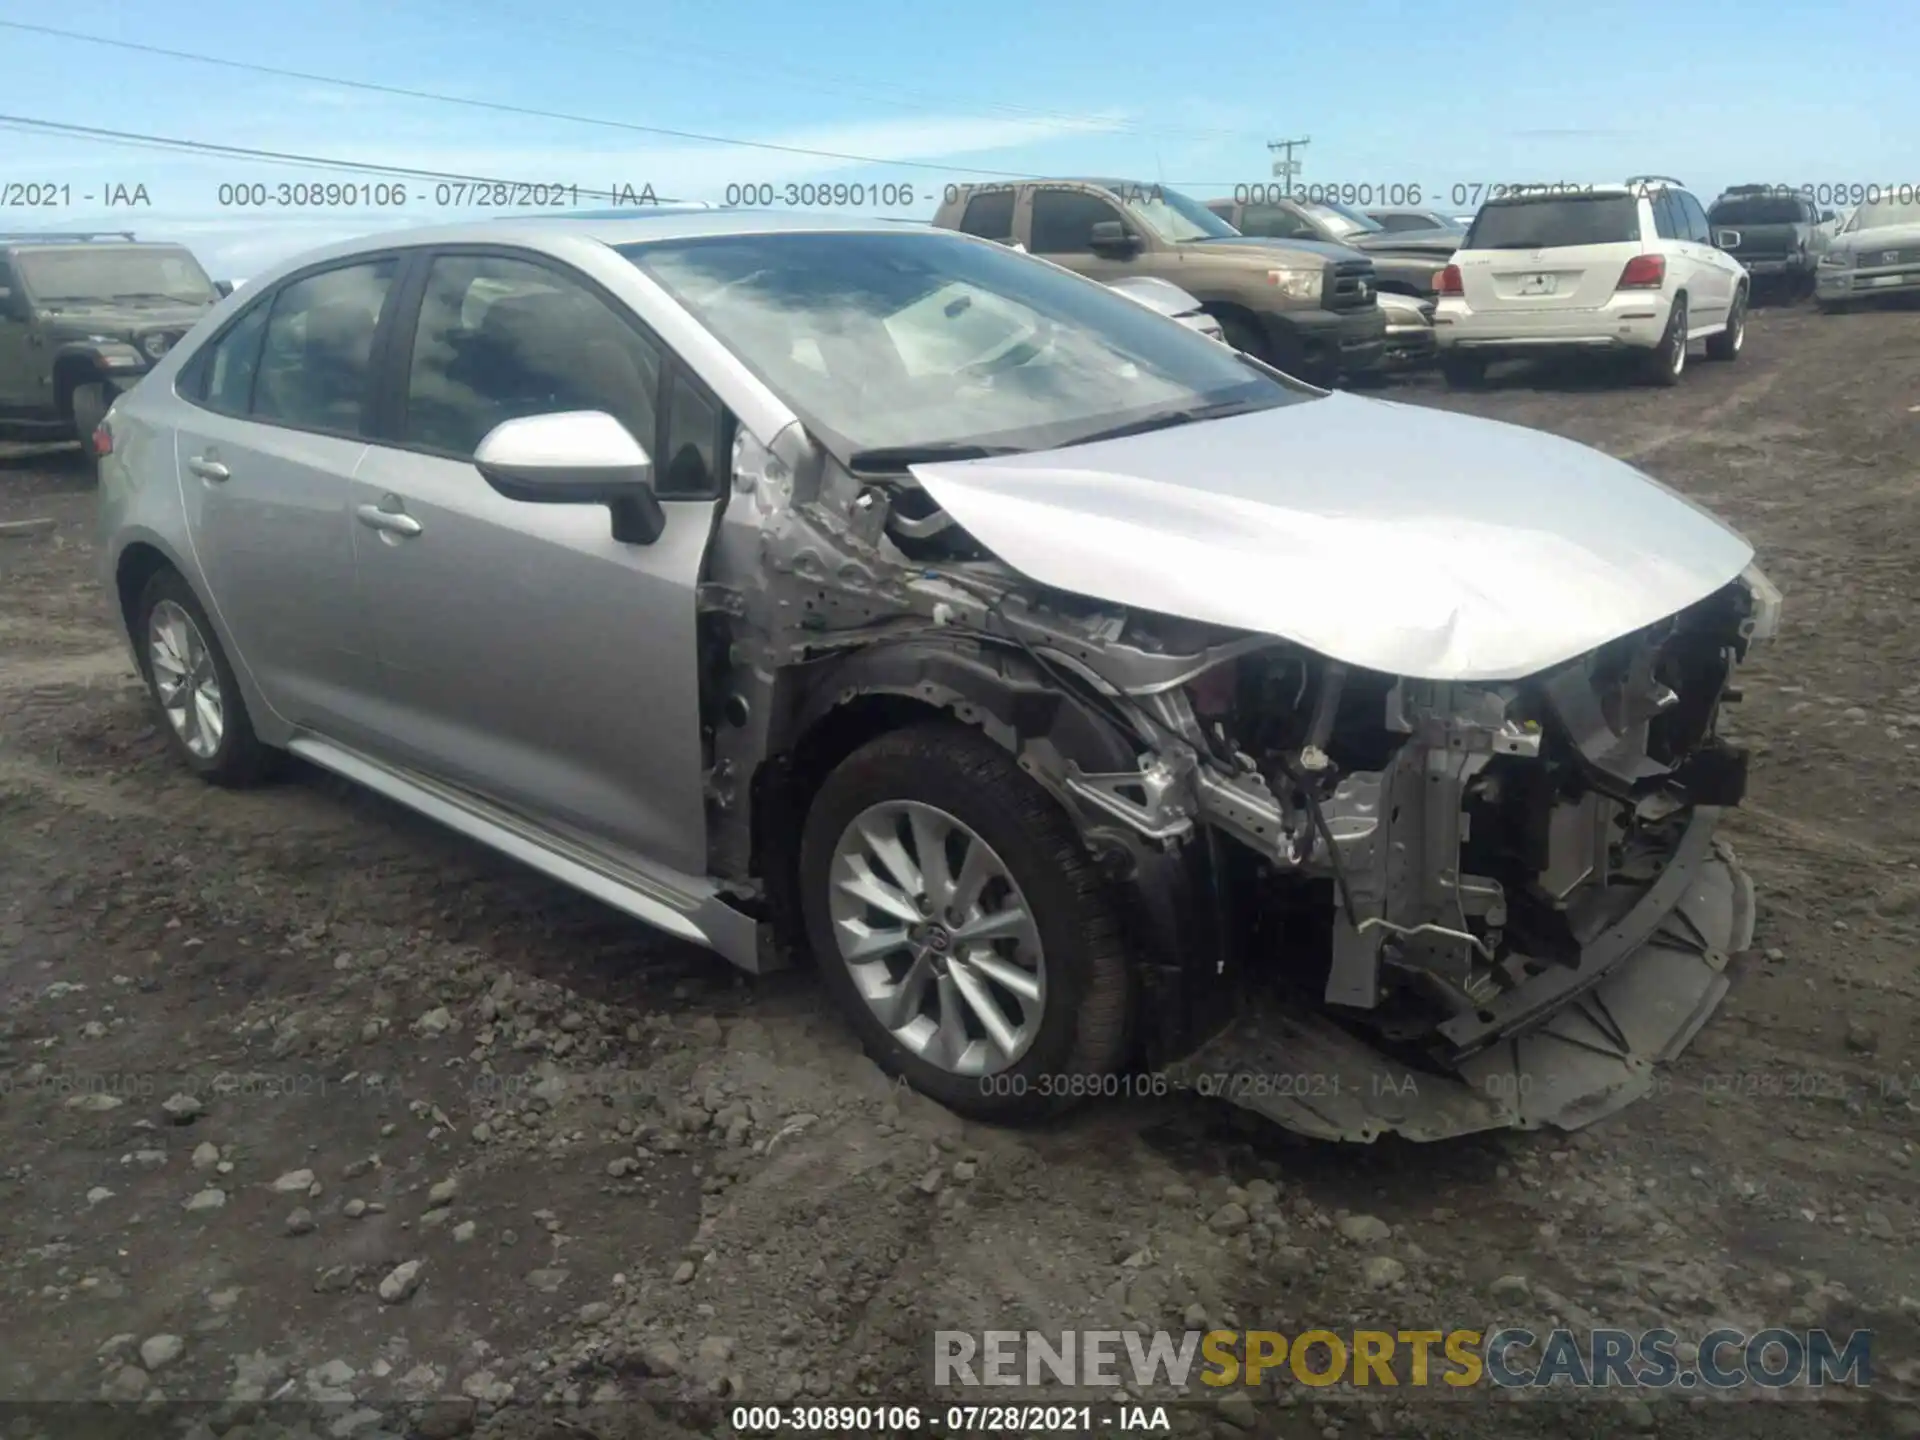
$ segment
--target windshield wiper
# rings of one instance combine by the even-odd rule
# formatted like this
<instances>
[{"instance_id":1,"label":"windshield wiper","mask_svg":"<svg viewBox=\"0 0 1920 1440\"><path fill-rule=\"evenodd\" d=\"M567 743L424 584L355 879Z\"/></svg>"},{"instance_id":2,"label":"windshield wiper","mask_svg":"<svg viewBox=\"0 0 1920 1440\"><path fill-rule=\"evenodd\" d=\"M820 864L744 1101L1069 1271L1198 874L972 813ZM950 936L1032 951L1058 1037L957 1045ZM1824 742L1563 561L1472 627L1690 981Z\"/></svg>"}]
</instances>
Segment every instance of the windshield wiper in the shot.
<instances>
[{"instance_id":1,"label":"windshield wiper","mask_svg":"<svg viewBox=\"0 0 1920 1440\"><path fill-rule=\"evenodd\" d=\"M1084 435L1062 442L1063 446L1079 445L1143 434L1197 422L1253 412L1271 407L1259 402L1243 400L1217 403L1162 412Z\"/></svg>"},{"instance_id":2,"label":"windshield wiper","mask_svg":"<svg viewBox=\"0 0 1920 1440\"><path fill-rule=\"evenodd\" d=\"M962 461L1022 453L1023 447L1007 445L987 445L957 442L872 448L854 451L848 458L847 467L854 474L892 474L904 472L914 464Z\"/></svg>"}]
</instances>

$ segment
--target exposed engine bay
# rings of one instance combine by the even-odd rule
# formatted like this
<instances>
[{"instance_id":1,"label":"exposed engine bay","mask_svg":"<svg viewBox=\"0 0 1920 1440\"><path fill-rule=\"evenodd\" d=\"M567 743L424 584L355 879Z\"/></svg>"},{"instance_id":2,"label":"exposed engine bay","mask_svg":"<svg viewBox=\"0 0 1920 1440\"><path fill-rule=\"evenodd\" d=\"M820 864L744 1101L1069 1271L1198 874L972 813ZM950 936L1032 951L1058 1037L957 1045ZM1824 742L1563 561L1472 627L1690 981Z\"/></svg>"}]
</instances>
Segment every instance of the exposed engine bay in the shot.
<instances>
[{"instance_id":1,"label":"exposed engine bay","mask_svg":"<svg viewBox=\"0 0 1920 1440\"><path fill-rule=\"evenodd\" d=\"M745 470L763 488L751 540L763 584L716 601L742 710L785 717L765 726L717 726L715 775L722 782L781 750L823 710L879 688L942 706L995 734L1066 807L1115 877L1139 883L1177 871L1191 883L1160 907L1159 947L1179 952L1147 970L1178 981L1167 993L1194 1022L1154 1056L1170 1073L1310 1134L1367 1141L1391 1130L1424 1140L1498 1125L1585 1125L1647 1089L1651 1067L1682 1049L1726 991L1726 958L1751 940L1752 888L1712 833L1719 813L1743 797L1747 756L1717 732L1739 661L1777 622L1779 594L1753 569L1670 617L1527 679L1492 684L1412 679L1359 668L1274 637L1123 607L1048 588L1000 563L909 481L873 482L824 465L816 504L798 506L792 472L768 454ZM746 869L737 841L715 870ZM1023 705L1025 692L1045 692L1055 706ZM720 813L737 803L723 782Z\"/></svg>"}]
</instances>

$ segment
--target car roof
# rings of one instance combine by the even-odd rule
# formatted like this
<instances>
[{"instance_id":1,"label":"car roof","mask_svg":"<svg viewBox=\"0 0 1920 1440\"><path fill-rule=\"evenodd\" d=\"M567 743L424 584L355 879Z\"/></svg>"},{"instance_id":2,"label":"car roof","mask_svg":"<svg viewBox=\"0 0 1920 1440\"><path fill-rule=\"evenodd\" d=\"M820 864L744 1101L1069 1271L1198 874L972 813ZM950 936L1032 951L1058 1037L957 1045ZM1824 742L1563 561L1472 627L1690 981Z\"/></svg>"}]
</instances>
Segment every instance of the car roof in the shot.
<instances>
[{"instance_id":1,"label":"car roof","mask_svg":"<svg viewBox=\"0 0 1920 1440\"><path fill-rule=\"evenodd\" d=\"M16 252L29 250L62 251L84 250L88 252L163 249L176 251L190 249L180 242L120 240L98 240L49 236L42 238L32 238L21 236L0 236L0 249Z\"/></svg>"},{"instance_id":2,"label":"car roof","mask_svg":"<svg viewBox=\"0 0 1920 1440\"><path fill-rule=\"evenodd\" d=\"M661 241L762 234L834 233L897 233L903 229L941 235L953 234L916 220L768 210L678 210L664 207L661 214L597 213L527 216L375 231L294 254L271 267L273 277L332 260L409 248L454 244L498 244L540 247L555 241L584 239L615 247Z\"/></svg>"}]
</instances>

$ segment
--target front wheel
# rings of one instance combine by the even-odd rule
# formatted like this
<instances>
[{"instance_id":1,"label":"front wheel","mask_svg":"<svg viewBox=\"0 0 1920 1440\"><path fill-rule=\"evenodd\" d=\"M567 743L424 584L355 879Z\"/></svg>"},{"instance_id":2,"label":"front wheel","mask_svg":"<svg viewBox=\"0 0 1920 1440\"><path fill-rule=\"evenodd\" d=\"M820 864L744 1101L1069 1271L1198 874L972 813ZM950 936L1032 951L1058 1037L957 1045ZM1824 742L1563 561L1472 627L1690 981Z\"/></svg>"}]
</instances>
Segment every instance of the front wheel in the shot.
<instances>
[{"instance_id":1,"label":"front wheel","mask_svg":"<svg viewBox=\"0 0 1920 1440\"><path fill-rule=\"evenodd\" d=\"M1748 299L1746 289L1741 289L1735 296L1725 329L1707 340L1705 349L1708 358L1715 361L1732 361L1737 359L1743 347L1747 320Z\"/></svg>"},{"instance_id":2,"label":"front wheel","mask_svg":"<svg viewBox=\"0 0 1920 1440\"><path fill-rule=\"evenodd\" d=\"M931 725L885 734L854 753L828 776L809 808L802 835L798 875L808 939L827 986L878 1066L956 1112L985 1121L1015 1121L1054 1113L1100 1091L1122 1062L1129 1037L1133 982L1120 917L1112 896L1065 813L999 746L961 725Z\"/></svg>"}]
</instances>

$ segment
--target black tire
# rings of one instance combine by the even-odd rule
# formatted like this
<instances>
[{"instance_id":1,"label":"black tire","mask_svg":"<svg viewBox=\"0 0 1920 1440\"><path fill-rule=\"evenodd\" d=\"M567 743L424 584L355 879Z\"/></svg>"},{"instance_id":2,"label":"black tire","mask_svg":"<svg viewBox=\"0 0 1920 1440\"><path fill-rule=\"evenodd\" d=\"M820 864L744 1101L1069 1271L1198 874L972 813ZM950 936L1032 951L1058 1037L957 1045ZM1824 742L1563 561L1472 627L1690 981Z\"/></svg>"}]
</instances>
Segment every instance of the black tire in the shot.
<instances>
[{"instance_id":1,"label":"black tire","mask_svg":"<svg viewBox=\"0 0 1920 1440\"><path fill-rule=\"evenodd\" d=\"M82 462L89 471L97 476L98 460L93 448L93 433L106 414L111 402L104 381L77 386L71 394L70 407L74 429L81 446Z\"/></svg>"},{"instance_id":2,"label":"black tire","mask_svg":"<svg viewBox=\"0 0 1920 1440\"><path fill-rule=\"evenodd\" d=\"M264 745L255 733L239 685L214 629L190 587L177 572L169 568L154 573L134 606L132 633L142 677L146 683L157 726L186 765L207 782L231 788L246 788L270 778L280 767L285 754ZM194 754L167 713L154 675L152 623L155 610L168 601L180 609L195 628L213 669L221 698L222 732L217 746L207 755Z\"/></svg>"},{"instance_id":3,"label":"black tire","mask_svg":"<svg viewBox=\"0 0 1920 1440\"><path fill-rule=\"evenodd\" d=\"M813 799L804 823L797 871L808 942L825 984L879 1068L961 1115L995 1123L1026 1121L1061 1112L1092 1093L1123 1064L1131 1036L1133 977L1119 908L1065 813L999 746L959 724L934 724L888 733L860 748L829 775ZM964 1076L920 1058L894 1037L860 993L835 937L828 901L834 855L845 829L869 807L888 801L913 801L936 807L971 829L1004 863L1034 919L1045 964L1046 997L1035 1036L1017 1063L989 1077Z\"/></svg>"},{"instance_id":4,"label":"black tire","mask_svg":"<svg viewBox=\"0 0 1920 1440\"><path fill-rule=\"evenodd\" d=\"M1644 356L1642 363L1642 376L1648 383L1663 387L1677 386L1684 372L1688 345L1687 336L1688 308L1685 295L1674 298L1668 324L1658 345Z\"/></svg>"},{"instance_id":5,"label":"black tire","mask_svg":"<svg viewBox=\"0 0 1920 1440\"><path fill-rule=\"evenodd\" d=\"M1817 304L1819 311L1826 315L1835 315L1847 313L1850 308L1850 303L1846 301L1830 300L1819 300Z\"/></svg>"},{"instance_id":6,"label":"black tire","mask_svg":"<svg viewBox=\"0 0 1920 1440\"><path fill-rule=\"evenodd\" d=\"M1238 315L1209 312L1219 321L1226 341L1231 347L1266 363L1277 366L1281 363L1275 357L1266 336L1256 327Z\"/></svg>"},{"instance_id":7,"label":"black tire","mask_svg":"<svg viewBox=\"0 0 1920 1440\"><path fill-rule=\"evenodd\" d=\"M1705 345L1707 359L1720 362L1729 362L1737 360L1744 346L1748 304L1748 292L1744 286L1737 290L1726 325L1722 332L1708 338Z\"/></svg>"},{"instance_id":8,"label":"black tire","mask_svg":"<svg viewBox=\"0 0 1920 1440\"><path fill-rule=\"evenodd\" d=\"M1442 352L1438 365L1449 389L1477 389L1486 382L1487 361L1482 357Z\"/></svg>"}]
</instances>

